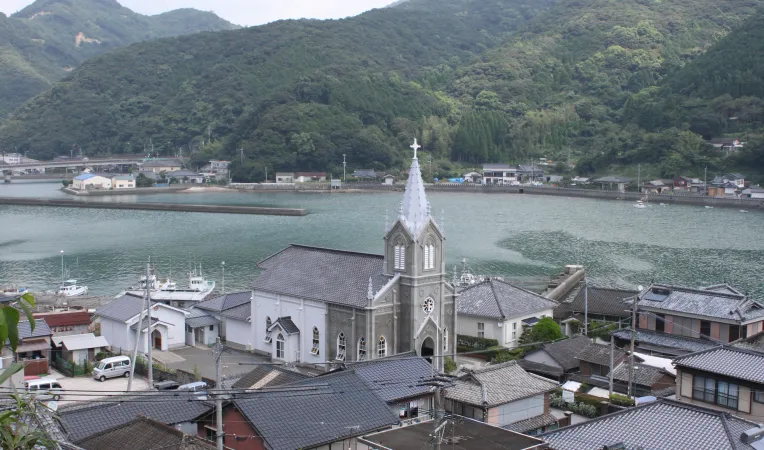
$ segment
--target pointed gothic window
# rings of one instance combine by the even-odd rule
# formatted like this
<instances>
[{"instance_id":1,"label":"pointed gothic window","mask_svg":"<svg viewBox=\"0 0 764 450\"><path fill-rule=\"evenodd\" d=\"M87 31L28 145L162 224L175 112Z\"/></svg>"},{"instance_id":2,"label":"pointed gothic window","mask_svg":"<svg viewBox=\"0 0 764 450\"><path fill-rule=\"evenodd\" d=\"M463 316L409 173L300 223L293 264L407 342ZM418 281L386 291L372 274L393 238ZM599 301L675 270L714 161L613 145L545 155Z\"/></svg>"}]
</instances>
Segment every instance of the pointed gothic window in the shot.
<instances>
[{"instance_id":1,"label":"pointed gothic window","mask_svg":"<svg viewBox=\"0 0 764 450\"><path fill-rule=\"evenodd\" d=\"M340 332L337 339L337 355L336 359L340 361L345 361L346 351L346 340L344 332Z\"/></svg>"},{"instance_id":2,"label":"pointed gothic window","mask_svg":"<svg viewBox=\"0 0 764 450\"><path fill-rule=\"evenodd\" d=\"M272 340L270 329L272 325L272 322L270 317L266 317L266 329L265 333L264 342L271 344Z\"/></svg>"},{"instance_id":3,"label":"pointed gothic window","mask_svg":"<svg viewBox=\"0 0 764 450\"><path fill-rule=\"evenodd\" d=\"M366 358L366 342L364 337L361 337L358 342L358 361L364 361Z\"/></svg>"},{"instance_id":4,"label":"pointed gothic window","mask_svg":"<svg viewBox=\"0 0 764 450\"><path fill-rule=\"evenodd\" d=\"M435 268L435 246L431 243L427 243L429 244L424 245L424 256L423 261L425 271L426 270Z\"/></svg>"},{"instance_id":5,"label":"pointed gothic window","mask_svg":"<svg viewBox=\"0 0 764 450\"><path fill-rule=\"evenodd\" d=\"M385 357L386 355L387 348L386 344L386 340L384 336L380 336L377 347L377 353L378 357Z\"/></svg>"},{"instance_id":6,"label":"pointed gothic window","mask_svg":"<svg viewBox=\"0 0 764 450\"><path fill-rule=\"evenodd\" d=\"M312 345L311 354L315 355L319 355L319 331L317 327L313 327L313 340Z\"/></svg>"},{"instance_id":7,"label":"pointed gothic window","mask_svg":"<svg viewBox=\"0 0 764 450\"><path fill-rule=\"evenodd\" d=\"M399 243L395 245L394 256L394 266L396 270L405 270L405 246Z\"/></svg>"},{"instance_id":8,"label":"pointed gothic window","mask_svg":"<svg viewBox=\"0 0 764 450\"><path fill-rule=\"evenodd\" d=\"M285 355L285 342L283 334L279 333L277 337L276 348L276 358L280 359L284 359Z\"/></svg>"},{"instance_id":9,"label":"pointed gothic window","mask_svg":"<svg viewBox=\"0 0 764 450\"><path fill-rule=\"evenodd\" d=\"M448 331L447 327L444 327L443 332L443 348L444 352L447 352L448 350Z\"/></svg>"}]
</instances>

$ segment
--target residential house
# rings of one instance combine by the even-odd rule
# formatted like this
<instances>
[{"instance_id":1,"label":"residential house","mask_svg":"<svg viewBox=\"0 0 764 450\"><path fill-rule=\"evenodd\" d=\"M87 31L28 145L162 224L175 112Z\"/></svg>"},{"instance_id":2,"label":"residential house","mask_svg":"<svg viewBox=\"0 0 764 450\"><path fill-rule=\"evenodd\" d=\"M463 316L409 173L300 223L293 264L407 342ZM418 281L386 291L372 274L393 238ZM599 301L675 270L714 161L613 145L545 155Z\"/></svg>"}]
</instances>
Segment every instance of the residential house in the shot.
<instances>
[{"instance_id":1,"label":"residential house","mask_svg":"<svg viewBox=\"0 0 764 450\"><path fill-rule=\"evenodd\" d=\"M359 179L365 180L376 179L377 177L376 171L373 169L358 169L356 170L355 170L352 176Z\"/></svg>"},{"instance_id":2,"label":"residential house","mask_svg":"<svg viewBox=\"0 0 764 450\"><path fill-rule=\"evenodd\" d=\"M203 166L200 170L205 176L214 177L221 177L225 178L228 174L231 161L217 160L210 160L207 165Z\"/></svg>"},{"instance_id":3,"label":"residential house","mask_svg":"<svg viewBox=\"0 0 764 450\"><path fill-rule=\"evenodd\" d=\"M53 334L44 319L35 319L33 330L30 321L22 321L18 322L18 344L15 354L15 362L20 362L24 364L24 375L39 375L48 373L51 347L51 339Z\"/></svg>"},{"instance_id":4,"label":"residential house","mask_svg":"<svg viewBox=\"0 0 764 450\"><path fill-rule=\"evenodd\" d=\"M533 164L531 165L519 165L517 171L518 175L523 181L530 182L544 182L544 169Z\"/></svg>"},{"instance_id":5,"label":"residential house","mask_svg":"<svg viewBox=\"0 0 764 450\"><path fill-rule=\"evenodd\" d=\"M564 334L569 336L575 333L574 324L581 326L585 320L583 316L587 315L589 322L593 320L614 323L618 323L620 328L621 324L628 324L631 315L629 311L630 305L626 304L626 301L636 296L638 291L587 286L578 290L575 296L568 301L561 302L554 310L554 318L563 325Z\"/></svg>"},{"instance_id":6,"label":"residential house","mask_svg":"<svg viewBox=\"0 0 764 450\"><path fill-rule=\"evenodd\" d=\"M293 172L276 172L275 178L276 182L277 183L294 183L295 181L295 173Z\"/></svg>"},{"instance_id":7,"label":"residential house","mask_svg":"<svg viewBox=\"0 0 764 450\"><path fill-rule=\"evenodd\" d=\"M739 150L745 146L745 142L741 142L739 139L731 138L726 138L723 137L719 138L713 138L707 142L714 147L718 151L728 153L733 153Z\"/></svg>"},{"instance_id":8,"label":"residential house","mask_svg":"<svg viewBox=\"0 0 764 450\"><path fill-rule=\"evenodd\" d=\"M519 185L521 177L516 167L505 164L483 164L483 168L482 181L484 185Z\"/></svg>"},{"instance_id":9,"label":"residential house","mask_svg":"<svg viewBox=\"0 0 764 450\"><path fill-rule=\"evenodd\" d=\"M539 439L472 419L460 417L456 420L442 421L442 444L437 444L445 449L449 447L464 450L470 449L491 450L521 450L544 449L544 442ZM433 430L435 426L432 420L414 425L396 428L367 435L359 438L355 449L360 450L419 450L430 447L433 442Z\"/></svg>"},{"instance_id":10,"label":"residential house","mask_svg":"<svg viewBox=\"0 0 764 450\"><path fill-rule=\"evenodd\" d=\"M216 343L221 321L209 313L199 309L193 308L186 317L185 323L186 331L186 345L212 346Z\"/></svg>"},{"instance_id":11,"label":"residential house","mask_svg":"<svg viewBox=\"0 0 764 450\"><path fill-rule=\"evenodd\" d=\"M671 186L666 185L662 180L653 180L642 183L644 184L641 187L641 193L650 193L659 194L670 190Z\"/></svg>"},{"instance_id":12,"label":"residential house","mask_svg":"<svg viewBox=\"0 0 764 450\"><path fill-rule=\"evenodd\" d=\"M635 334L635 347L637 351L652 355L657 355L667 357L671 357L702 350L714 347L716 344L712 341L707 339L687 337L661 332L646 330L638 330ZM630 343L632 332L627 329L620 329L611 333L615 340L617 346L625 346Z\"/></svg>"},{"instance_id":13,"label":"residential house","mask_svg":"<svg viewBox=\"0 0 764 450\"><path fill-rule=\"evenodd\" d=\"M202 311L210 315L220 322L220 326L219 333L220 337L230 343L238 344L241 349L246 349L246 345L251 344L252 336L251 323L248 319L251 314L250 305L252 295L252 291L243 291L224 294L198 303L193 308Z\"/></svg>"},{"instance_id":14,"label":"residential house","mask_svg":"<svg viewBox=\"0 0 764 450\"><path fill-rule=\"evenodd\" d=\"M515 360L475 370L469 370L455 380L454 385L444 388L445 410L450 413L471 418L521 433L532 435L556 428L559 421L550 412L550 392L559 388L559 384L546 378L526 372Z\"/></svg>"},{"instance_id":15,"label":"residential house","mask_svg":"<svg viewBox=\"0 0 764 450\"><path fill-rule=\"evenodd\" d=\"M71 311L61 311L42 313L34 313L33 316L36 319L44 319L48 326L54 336L71 335L88 333L90 324L90 318L88 312L83 310L73 310Z\"/></svg>"},{"instance_id":16,"label":"residential house","mask_svg":"<svg viewBox=\"0 0 764 450\"><path fill-rule=\"evenodd\" d=\"M740 418L730 413L664 399L659 400L593 419L586 422L552 431L538 437L546 442L546 448L552 450L652 449L678 449L753 450L758 447L751 446L754 441L761 442L760 438L748 438L757 434L747 432L755 429L759 432L763 431L757 423Z\"/></svg>"},{"instance_id":17,"label":"residential house","mask_svg":"<svg viewBox=\"0 0 764 450\"><path fill-rule=\"evenodd\" d=\"M148 351L148 342L156 349L164 351L186 345L185 322L188 312L160 303L152 302L152 318L150 326L145 311L142 324L138 324L141 311L145 309L146 302L143 297L127 293L97 309L95 315L101 323L101 335L107 339L113 351L131 351L135 346L136 339L140 334L139 350L144 353Z\"/></svg>"},{"instance_id":18,"label":"residential house","mask_svg":"<svg viewBox=\"0 0 764 450\"><path fill-rule=\"evenodd\" d=\"M131 174L127 174L123 175L114 175L111 179L113 189L132 189L136 187L136 181L135 177Z\"/></svg>"},{"instance_id":19,"label":"residential house","mask_svg":"<svg viewBox=\"0 0 764 450\"><path fill-rule=\"evenodd\" d=\"M157 449L188 450L214 450L216 446L214 442L199 439L195 436L186 434L159 421L139 415L131 421L124 424L120 424L96 434L78 442L78 447L85 450L99 450L123 448L128 447L132 450L153 450Z\"/></svg>"},{"instance_id":20,"label":"residential house","mask_svg":"<svg viewBox=\"0 0 764 450\"><path fill-rule=\"evenodd\" d=\"M309 376L292 370L287 369L282 366L268 365L260 365L238 378L231 386L232 389L243 390L252 390L275 387L297 382L310 378Z\"/></svg>"},{"instance_id":21,"label":"residential house","mask_svg":"<svg viewBox=\"0 0 764 450\"><path fill-rule=\"evenodd\" d=\"M213 403L201 401L192 394L168 396L159 394L152 398L145 395L134 397L128 397L123 395L118 398L102 401L75 402L59 409L58 418L73 443L85 442L90 438L96 436L120 426L124 426L134 421L139 415L159 422L168 425L185 434L196 435L198 427L197 422L203 416L213 411ZM139 437L133 436L131 440Z\"/></svg>"},{"instance_id":22,"label":"residential house","mask_svg":"<svg viewBox=\"0 0 764 450\"><path fill-rule=\"evenodd\" d=\"M764 414L764 353L735 346L723 345L714 348L677 357L673 362L677 370L676 384L677 400L687 403L704 406L728 412L740 417L760 422Z\"/></svg>"},{"instance_id":23,"label":"residential house","mask_svg":"<svg viewBox=\"0 0 764 450\"><path fill-rule=\"evenodd\" d=\"M327 179L326 172L295 172L294 175L295 182L299 183L310 182L325 182Z\"/></svg>"},{"instance_id":24,"label":"residential house","mask_svg":"<svg viewBox=\"0 0 764 450\"><path fill-rule=\"evenodd\" d=\"M711 197L722 198L731 197L735 197L737 193L740 188L736 184L732 182L725 182L717 184L715 183L710 185L708 189L708 195Z\"/></svg>"},{"instance_id":25,"label":"residential house","mask_svg":"<svg viewBox=\"0 0 764 450\"><path fill-rule=\"evenodd\" d=\"M606 176L593 180L594 183L600 184L601 188L604 189L606 188L612 190L614 185L615 185L618 192L625 192L626 186L633 181L631 178L618 176Z\"/></svg>"},{"instance_id":26,"label":"residential house","mask_svg":"<svg viewBox=\"0 0 764 450\"><path fill-rule=\"evenodd\" d=\"M663 397L674 394L676 383L676 375L663 368L656 367L643 363L638 363L639 358L635 355L635 362L632 377L632 381L633 391L637 397L648 396ZM628 394L629 372L629 364L625 362L616 366L613 372L614 386L614 391L624 394Z\"/></svg>"},{"instance_id":27,"label":"residential house","mask_svg":"<svg viewBox=\"0 0 764 450\"><path fill-rule=\"evenodd\" d=\"M112 189L112 178L109 176L105 176L92 173L84 173L74 178L71 187L78 190L99 189Z\"/></svg>"},{"instance_id":28,"label":"residential house","mask_svg":"<svg viewBox=\"0 0 764 450\"><path fill-rule=\"evenodd\" d=\"M397 416L391 412L389 407L354 371L350 370L330 374L263 390L255 390L236 398L223 409L223 428L226 435L224 445L234 450L257 449L276 450L354 448L357 437L397 425L399 421ZM214 414L209 414L197 423L197 436L210 439L215 435Z\"/></svg>"},{"instance_id":29,"label":"residential house","mask_svg":"<svg viewBox=\"0 0 764 450\"><path fill-rule=\"evenodd\" d=\"M729 173L719 176L715 177L710 184L720 186L726 185L728 183L734 184L737 188L741 188L741 189L745 187L745 175L737 173Z\"/></svg>"},{"instance_id":30,"label":"residential house","mask_svg":"<svg viewBox=\"0 0 764 450\"><path fill-rule=\"evenodd\" d=\"M535 373L558 381L562 381L566 374L579 370L579 360L575 357L592 342L585 336L577 336L569 339L565 339L554 343L542 344L540 348L534 351L528 353L518 362L522 368L529 372Z\"/></svg>"},{"instance_id":31,"label":"residential house","mask_svg":"<svg viewBox=\"0 0 764 450\"><path fill-rule=\"evenodd\" d=\"M705 190L705 183L698 178L684 176L673 177L673 182L674 190L682 191L699 192Z\"/></svg>"},{"instance_id":32,"label":"residential house","mask_svg":"<svg viewBox=\"0 0 764 450\"><path fill-rule=\"evenodd\" d=\"M478 184L482 184L483 175L482 174L478 172L473 171L464 174L463 177L465 180L465 182Z\"/></svg>"},{"instance_id":33,"label":"residential house","mask_svg":"<svg viewBox=\"0 0 764 450\"><path fill-rule=\"evenodd\" d=\"M581 377L586 381L593 379L599 381L609 381L611 346L595 343L591 343L574 356L579 362ZM620 349L614 347L613 352L614 356L613 363L613 368L627 360L627 353Z\"/></svg>"},{"instance_id":34,"label":"residential house","mask_svg":"<svg viewBox=\"0 0 764 450\"><path fill-rule=\"evenodd\" d=\"M387 185L394 185L395 183L395 178L394 176L390 174L386 174L384 177L384 184Z\"/></svg>"},{"instance_id":35,"label":"residential house","mask_svg":"<svg viewBox=\"0 0 764 450\"><path fill-rule=\"evenodd\" d=\"M147 160L138 166L140 166L141 171L149 171L157 173L163 172L167 172L167 173L181 170L183 166L181 162L177 160L164 160L158 159L156 160Z\"/></svg>"},{"instance_id":36,"label":"residential house","mask_svg":"<svg viewBox=\"0 0 764 450\"><path fill-rule=\"evenodd\" d=\"M540 318L553 316L553 310L559 303L527 290L512 285L506 282L496 279L490 279L467 287L460 291L457 303L458 321L458 334L499 340L500 345L510 348L515 348L523 331L523 327L535 324Z\"/></svg>"},{"instance_id":37,"label":"residential house","mask_svg":"<svg viewBox=\"0 0 764 450\"><path fill-rule=\"evenodd\" d=\"M173 180L179 184L186 184L190 183L195 184L199 184L204 183L204 177L202 174L198 173L188 170L177 170L175 171L167 172L166 177L172 184Z\"/></svg>"},{"instance_id":38,"label":"residential house","mask_svg":"<svg viewBox=\"0 0 764 450\"><path fill-rule=\"evenodd\" d=\"M582 185L586 185L590 184L591 180L591 178L589 177L585 177L577 176L571 179L571 184Z\"/></svg>"},{"instance_id":39,"label":"residential house","mask_svg":"<svg viewBox=\"0 0 764 450\"><path fill-rule=\"evenodd\" d=\"M57 351L61 353L61 358L65 361L80 365L87 361L91 362L95 361L96 354L105 350L110 345L104 336L96 336L92 333L71 335L59 336L53 336L52 339Z\"/></svg>"},{"instance_id":40,"label":"residential house","mask_svg":"<svg viewBox=\"0 0 764 450\"><path fill-rule=\"evenodd\" d=\"M545 181L549 183L561 183L564 179L565 178L561 175L554 175L550 174L545 177L544 180Z\"/></svg>"},{"instance_id":41,"label":"residential house","mask_svg":"<svg viewBox=\"0 0 764 450\"><path fill-rule=\"evenodd\" d=\"M762 331L753 335L743 338L732 343L732 345L747 349L755 350L760 352L764 352L764 331Z\"/></svg>"},{"instance_id":42,"label":"residential house","mask_svg":"<svg viewBox=\"0 0 764 450\"><path fill-rule=\"evenodd\" d=\"M747 198L756 199L764 199L764 188L758 186L755 186L744 189L742 192L742 196Z\"/></svg>"}]
</instances>

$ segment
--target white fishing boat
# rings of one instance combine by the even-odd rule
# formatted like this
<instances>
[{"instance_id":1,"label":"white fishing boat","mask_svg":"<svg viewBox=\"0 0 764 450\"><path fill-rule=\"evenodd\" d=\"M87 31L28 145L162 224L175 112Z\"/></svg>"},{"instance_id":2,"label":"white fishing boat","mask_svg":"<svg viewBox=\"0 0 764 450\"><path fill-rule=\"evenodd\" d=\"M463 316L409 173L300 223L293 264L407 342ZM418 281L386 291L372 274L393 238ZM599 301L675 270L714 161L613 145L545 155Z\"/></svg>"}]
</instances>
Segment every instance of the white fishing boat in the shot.
<instances>
[{"instance_id":1,"label":"white fishing boat","mask_svg":"<svg viewBox=\"0 0 764 450\"><path fill-rule=\"evenodd\" d=\"M462 261L461 273L457 275L458 271L456 265L454 268L452 283L455 287L462 288L483 282L487 279L487 276L475 274L468 265L465 257ZM503 280L503 277L493 277L493 279Z\"/></svg>"},{"instance_id":2,"label":"white fishing boat","mask_svg":"<svg viewBox=\"0 0 764 450\"><path fill-rule=\"evenodd\" d=\"M748 211L746 210L740 210L740 212L744 213L748 213Z\"/></svg>"},{"instance_id":3,"label":"white fishing boat","mask_svg":"<svg viewBox=\"0 0 764 450\"><path fill-rule=\"evenodd\" d=\"M6 286L4 287L0 287L0 298L4 297L17 297L23 295L28 292L28 288L15 286Z\"/></svg>"},{"instance_id":4,"label":"white fishing boat","mask_svg":"<svg viewBox=\"0 0 764 450\"><path fill-rule=\"evenodd\" d=\"M183 308L190 307L197 303L202 301L213 292L216 286L215 281L208 280L204 277L200 267L198 273L196 269L189 273L188 287L184 289L178 289L176 283L168 279L161 282L155 282L149 275L149 285L156 283L156 289L150 289L150 296L153 301L164 303L174 307ZM145 296L145 288L146 276L142 277L143 289L131 289L126 292L132 295L141 296Z\"/></svg>"},{"instance_id":5,"label":"white fishing boat","mask_svg":"<svg viewBox=\"0 0 764 450\"><path fill-rule=\"evenodd\" d=\"M68 279L70 280L65 280L59 289L58 294L62 295L67 297L80 296L87 294L88 290L88 286L81 286L77 285L77 280L73 279Z\"/></svg>"},{"instance_id":6,"label":"white fishing boat","mask_svg":"<svg viewBox=\"0 0 764 450\"><path fill-rule=\"evenodd\" d=\"M705 206L706 209L713 209L713 206Z\"/></svg>"},{"instance_id":7,"label":"white fishing boat","mask_svg":"<svg viewBox=\"0 0 764 450\"><path fill-rule=\"evenodd\" d=\"M641 208L645 208L648 206L641 200L637 200L633 206L633 207L643 209Z\"/></svg>"}]
</instances>

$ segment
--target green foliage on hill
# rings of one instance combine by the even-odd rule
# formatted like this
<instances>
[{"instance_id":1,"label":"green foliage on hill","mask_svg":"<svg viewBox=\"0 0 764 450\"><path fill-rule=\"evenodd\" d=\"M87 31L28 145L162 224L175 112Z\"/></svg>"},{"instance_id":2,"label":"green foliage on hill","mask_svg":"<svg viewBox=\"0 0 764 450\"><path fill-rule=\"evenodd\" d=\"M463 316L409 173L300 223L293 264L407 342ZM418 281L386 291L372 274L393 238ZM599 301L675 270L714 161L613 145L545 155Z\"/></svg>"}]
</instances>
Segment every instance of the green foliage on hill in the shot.
<instances>
[{"instance_id":1,"label":"green foliage on hill","mask_svg":"<svg viewBox=\"0 0 764 450\"><path fill-rule=\"evenodd\" d=\"M0 121L25 101L40 93L87 59L130 44L151 39L208 31L231 29L236 27L212 13L189 9L181 9L153 16L146 16L135 13L112 0L38 0L10 17L0 14Z\"/></svg>"}]
</instances>

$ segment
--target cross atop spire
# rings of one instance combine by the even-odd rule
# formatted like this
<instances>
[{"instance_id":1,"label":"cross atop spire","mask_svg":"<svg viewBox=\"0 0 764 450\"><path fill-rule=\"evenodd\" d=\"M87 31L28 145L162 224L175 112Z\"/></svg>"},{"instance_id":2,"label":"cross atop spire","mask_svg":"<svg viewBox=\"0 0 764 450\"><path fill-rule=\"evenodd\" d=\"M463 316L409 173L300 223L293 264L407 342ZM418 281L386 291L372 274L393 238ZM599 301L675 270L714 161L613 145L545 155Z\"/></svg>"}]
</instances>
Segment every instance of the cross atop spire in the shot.
<instances>
[{"instance_id":1,"label":"cross atop spire","mask_svg":"<svg viewBox=\"0 0 764 450\"><path fill-rule=\"evenodd\" d=\"M414 150L413 159L417 159L417 150L422 147L417 143L417 139L415 137L414 142L410 147L411 148Z\"/></svg>"}]
</instances>

